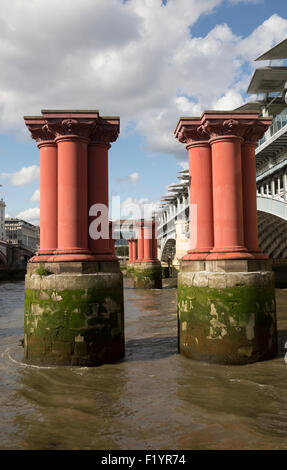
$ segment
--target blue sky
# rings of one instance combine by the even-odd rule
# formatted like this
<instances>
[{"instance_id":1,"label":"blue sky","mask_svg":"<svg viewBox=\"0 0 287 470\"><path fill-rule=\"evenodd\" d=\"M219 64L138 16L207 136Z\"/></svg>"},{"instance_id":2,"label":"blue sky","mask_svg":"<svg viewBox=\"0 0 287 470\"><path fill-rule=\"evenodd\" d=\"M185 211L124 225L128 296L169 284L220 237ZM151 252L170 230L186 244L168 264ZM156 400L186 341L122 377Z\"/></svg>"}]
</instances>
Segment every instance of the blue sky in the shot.
<instances>
[{"instance_id":1,"label":"blue sky","mask_svg":"<svg viewBox=\"0 0 287 470\"><path fill-rule=\"evenodd\" d=\"M167 185L176 181L177 173L187 165L187 153L183 146L174 140L173 131L180 116L197 116L205 109L233 109L248 100L245 92L255 67L266 64L252 62L257 56L287 37L287 0L169 0L165 2L158 0L51 0L12 0L8 2L0 0L0 171L1 195L7 203L6 212L11 216L20 216L33 223L39 221L39 151L26 130L23 115L39 114L41 109L73 108L98 109L102 115L119 115L121 119L121 131L118 141L111 146L109 163L110 195L120 196L124 207L130 202L157 202L166 191Z\"/></svg>"}]
</instances>

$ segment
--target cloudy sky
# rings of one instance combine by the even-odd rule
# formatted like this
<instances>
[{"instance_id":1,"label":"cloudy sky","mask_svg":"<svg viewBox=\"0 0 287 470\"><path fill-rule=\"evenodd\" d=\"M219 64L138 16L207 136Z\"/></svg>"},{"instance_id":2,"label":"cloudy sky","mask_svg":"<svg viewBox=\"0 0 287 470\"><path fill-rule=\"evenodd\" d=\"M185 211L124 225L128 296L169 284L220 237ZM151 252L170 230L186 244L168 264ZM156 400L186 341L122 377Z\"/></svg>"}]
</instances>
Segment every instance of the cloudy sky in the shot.
<instances>
[{"instance_id":1,"label":"cloudy sky","mask_svg":"<svg viewBox=\"0 0 287 470\"><path fill-rule=\"evenodd\" d=\"M118 141L113 144L110 153L110 196L119 195L124 206L129 202L156 202L166 190L166 186L176 180L177 172L186 166L186 150L172 136L179 116L197 116L205 109L234 109L250 99L245 93L255 67L266 63L253 63L254 59L274 45L287 37L287 0L48 0L0 0L0 171L1 195L7 203L6 212L11 216L17 216L36 223L39 217L39 151L25 128L23 116L39 114L41 109L72 108L99 109L101 115L119 115L121 119L121 132Z\"/></svg>"}]
</instances>

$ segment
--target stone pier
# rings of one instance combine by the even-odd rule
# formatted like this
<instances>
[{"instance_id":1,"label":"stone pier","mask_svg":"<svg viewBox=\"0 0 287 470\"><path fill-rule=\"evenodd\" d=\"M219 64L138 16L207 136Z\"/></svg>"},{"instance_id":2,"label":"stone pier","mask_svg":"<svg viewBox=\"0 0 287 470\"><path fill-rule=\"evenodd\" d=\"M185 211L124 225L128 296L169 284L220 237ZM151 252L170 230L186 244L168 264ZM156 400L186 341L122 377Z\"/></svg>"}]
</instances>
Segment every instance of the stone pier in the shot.
<instances>
[{"instance_id":1,"label":"stone pier","mask_svg":"<svg viewBox=\"0 0 287 470\"><path fill-rule=\"evenodd\" d=\"M40 209L40 249L28 264L25 282L25 313L24 336L25 357L28 362L38 364L75 365L92 366L119 360L124 357L124 329L123 284L118 260L114 254L114 244L111 238L111 228L108 218L108 151L111 142L117 139L119 131L119 117L101 117L98 111L43 110L41 116L28 116L24 118L33 139L35 139L40 149L41 194ZM96 204L100 204L99 208L92 207Z\"/></svg>"},{"instance_id":2,"label":"stone pier","mask_svg":"<svg viewBox=\"0 0 287 470\"><path fill-rule=\"evenodd\" d=\"M181 118L175 131L176 138L185 144L189 151L190 185L190 201L193 205L191 223L191 247L181 260L181 268L178 279L179 348L181 353L188 357L209 362L228 364L241 364L273 358L277 352L276 313L274 279L270 261L258 248L256 198L255 148L257 142L263 135L270 125L272 120L267 118L259 118L257 113L250 113L205 111L201 118Z\"/></svg>"},{"instance_id":3,"label":"stone pier","mask_svg":"<svg viewBox=\"0 0 287 470\"><path fill-rule=\"evenodd\" d=\"M161 264L157 257L157 248L156 225L154 221L141 221L138 228L137 251L137 258L133 265L134 288L162 288L162 271Z\"/></svg>"}]
</instances>

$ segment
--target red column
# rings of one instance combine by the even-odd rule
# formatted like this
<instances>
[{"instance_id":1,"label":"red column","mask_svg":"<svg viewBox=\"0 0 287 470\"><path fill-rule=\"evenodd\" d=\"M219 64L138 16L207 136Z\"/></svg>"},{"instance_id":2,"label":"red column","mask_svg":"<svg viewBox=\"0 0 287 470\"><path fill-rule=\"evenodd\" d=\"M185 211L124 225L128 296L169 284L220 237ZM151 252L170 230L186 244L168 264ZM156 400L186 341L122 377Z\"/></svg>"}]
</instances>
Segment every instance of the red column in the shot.
<instances>
[{"instance_id":1,"label":"red column","mask_svg":"<svg viewBox=\"0 0 287 470\"><path fill-rule=\"evenodd\" d=\"M241 147L243 140L244 127L250 115L242 113L235 113L213 112L205 112L202 118L202 128L210 137L210 141L212 156L212 178L213 200L214 238L214 247L207 259L243 259L252 258L245 245L244 236L243 201L243 188Z\"/></svg>"},{"instance_id":2,"label":"red column","mask_svg":"<svg viewBox=\"0 0 287 470\"><path fill-rule=\"evenodd\" d=\"M252 253L254 257L261 259L268 258L261 251L258 245L257 205L256 171L256 163L255 150L258 143L258 139L262 138L264 134L270 125L270 120L255 120L246 126L246 131L244 135L245 140L242 145L242 170L243 192L243 205L244 233L245 245L248 251Z\"/></svg>"},{"instance_id":3,"label":"red column","mask_svg":"<svg viewBox=\"0 0 287 470\"><path fill-rule=\"evenodd\" d=\"M157 223L153 222L152 233L152 257L154 261L156 261L158 260L157 251L157 231L156 224Z\"/></svg>"},{"instance_id":4,"label":"red column","mask_svg":"<svg viewBox=\"0 0 287 470\"><path fill-rule=\"evenodd\" d=\"M94 253L96 260L107 261L113 261L117 260L110 245L109 237L107 237L108 218L109 196L108 173L108 151L110 147L110 143L117 139L119 132L119 118L103 118L97 121L96 125L93 130L91 137L91 141L88 147L88 206L89 210L95 204L99 204L103 206L97 216L89 216L89 226L99 215L102 221L101 226L102 235L99 239L94 239L89 235L89 249Z\"/></svg>"},{"instance_id":5,"label":"red column","mask_svg":"<svg viewBox=\"0 0 287 470\"><path fill-rule=\"evenodd\" d=\"M213 228L213 211L212 188L212 174L211 151L210 146L208 141L209 135L205 133L201 126L201 121L197 118L187 120L183 118L179 123L176 130L176 136L180 142L187 143L186 147L189 153L190 196L190 204L191 208L190 213L191 218L190 225L191 242L192 247L183 258L185 260L196 260L205 259L206 257L213 248L214 241Z\"/></svg>"},{"instance_id":6,"label":"red column","mask_svg":"<svg viewBox=\"0 0 287 470\"><path fill-rule=\"evenodd\" d=\"M143 229L144 231L144 257L143 262L148 262L153 261L153 247L152 228L152 224L148 222L145 222L145 225Z\"/></svg>"},{"instance_id":7,"label":"red column","mask_svg":"<svg viewBox=\"0 0 287 470\"><path fill-rule=\"evenodd\" d=\"M57 146L54 141L44 141L38 144L40 151L40 225L41 229L40 234L40 247L39 254L43 255L48 254L53 254L53 251L57 249L57 222L58 184L58 169Z\"/></svg>"},{"instance_id":8,"label":"red column","mask_svg":"<svg viewBox=\"0 0 287 470\"><path fill-rule=\"evenodd\" d=\"M134 262L136 261L136 241L135 239L131 239L131 249L132 257L131 261Z\"/></svg>"},{"instance_id":9,"label":"red column","mask_svg":"<svg viewBox=\"0 0 287 470\"><path fill-rule=\"evenodd\" d=\"M103 224L108 228L108 207L109 203L108 184L108 150L110 147L109 143L99 142L91 142L88 147L88 208L90 209L93 204L100 204L104 205L106 209L106 213L102 212L102 217L104 220ZM89 249L95 254L97 259L106 260L115 259L110 248L109 238L104 238L94 239L89 236ZM96 217L97 216L89 216L89 226Z\"/></svg>"},{"instance_id":10,"label":"red column","mask_svg":"<svg viewBox=\"0 0 287 470\"><path fill-rule=\"evenodd\" d=\"M57 137L56 141L58 145L58 248L56 252L58 256L57 260L84 260L89 258L88 245L88 210L87 187L87 149L88 139L79 136L71 135Z\"/></svg>"},{"instance_id":11,"label":"red column","mask_svg":"<svg viewBox=\"0 0 287 470\"><path fill-rule=\"evenodd\" d=\"M57 204L58 200L57 167L57 146L54 140L54 135L48 131L45 125L45 121L42 116L31 118L25 116L25 122L31 134L32 138L37 141L40 152L40 192L41 196L40 201L40 249L35 257L31 258L29 262L47 261L57 247Z\"/></svg>"},{"instance_id":12,"label":"red column","mask_svg":"<svg viewBox=\"0 0 287 470\"><path fill-rule=\"evenodd\" d=\"M244 228L244 236L246 248L257 256L267 258L266 256L262 255L261 251L258 246L258 237L257 214L257 203L256 196L257 192L256 187L256 177L255 154L255 149L258 143L250 142L244 142L242 145L242 167L243 189L243 206Z\"/></svg>"},{"instance_id":13,"label":"red column","mask_svg":"<svg viewBox=\"0 0 287 470\"><path fill-rule=\"evenodd\" d=\"M230 258L243 258L250 257L244 244L243 207L242 188L241 144L243 139L237 136L222 136L211 139L212 153L213 183L213 200L214 222L214 247L213 252L207 259Z\"/></svg>"},{"instance_id":14,"label":"red column","mask_svg":"<svg viewBox=\"0 0 287 470\"><path fill-rule=\"evenodd\" d=\"M138 251L137 262L142 262L144 258L144 236L143 223L141 222L138 228Z\"/></svg>"},{"instance_id":15,"label":"red column","mask_svg":"<svg viewBox=\"0 0 287 470\"><path fill-rule=\"evenodd\" d=\"M138 257L138 241L136 238L134 241L134 261L137 261Z\"/></svg>"},{"instance_id":16,"label":"red column","mask_svg":"<svg viewBox=\"0 0 287 470\"><path fill-rule=\"evenodd\" d=\"M133 258L132 245L132 240L130 240L132 239L128 240L129 248L129 261L130 263L133 262Z\"/></svg>"}]
</instances>

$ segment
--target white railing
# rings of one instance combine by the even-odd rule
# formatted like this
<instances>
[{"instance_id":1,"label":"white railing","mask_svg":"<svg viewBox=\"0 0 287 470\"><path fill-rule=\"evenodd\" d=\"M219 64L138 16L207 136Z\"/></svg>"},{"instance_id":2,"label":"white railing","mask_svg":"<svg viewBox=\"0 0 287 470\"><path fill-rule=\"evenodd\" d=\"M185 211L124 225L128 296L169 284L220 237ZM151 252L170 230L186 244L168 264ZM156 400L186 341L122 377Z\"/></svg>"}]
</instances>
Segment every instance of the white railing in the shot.
<instances>
[{"instance_id":1,"label":"white railing","mask_svg":"<svg viewBox=\"0 0 287 470\"><path fill-rule=\"evenodd\" d=\"M286 173L280 174L276 176L270 177L265 180L260 181L257 185L257 195L260 197L270 198L282 201L286 203L287 201L287 171Z\"/></svg>"},{"instance_id":2,"label":"white railing","mask_svg":"<svg viewBox=\"0 0 287 470\"><path fill-rule=\"evenodd\" d=\"M264 135L262 139L260 139L258 143L258 147L264 143L270 138L272 137L284 127L287 125L287 113L286 108L284 111L276 116L273 121L272 124L268 130Z\"/></svg>"}]
</instances>

